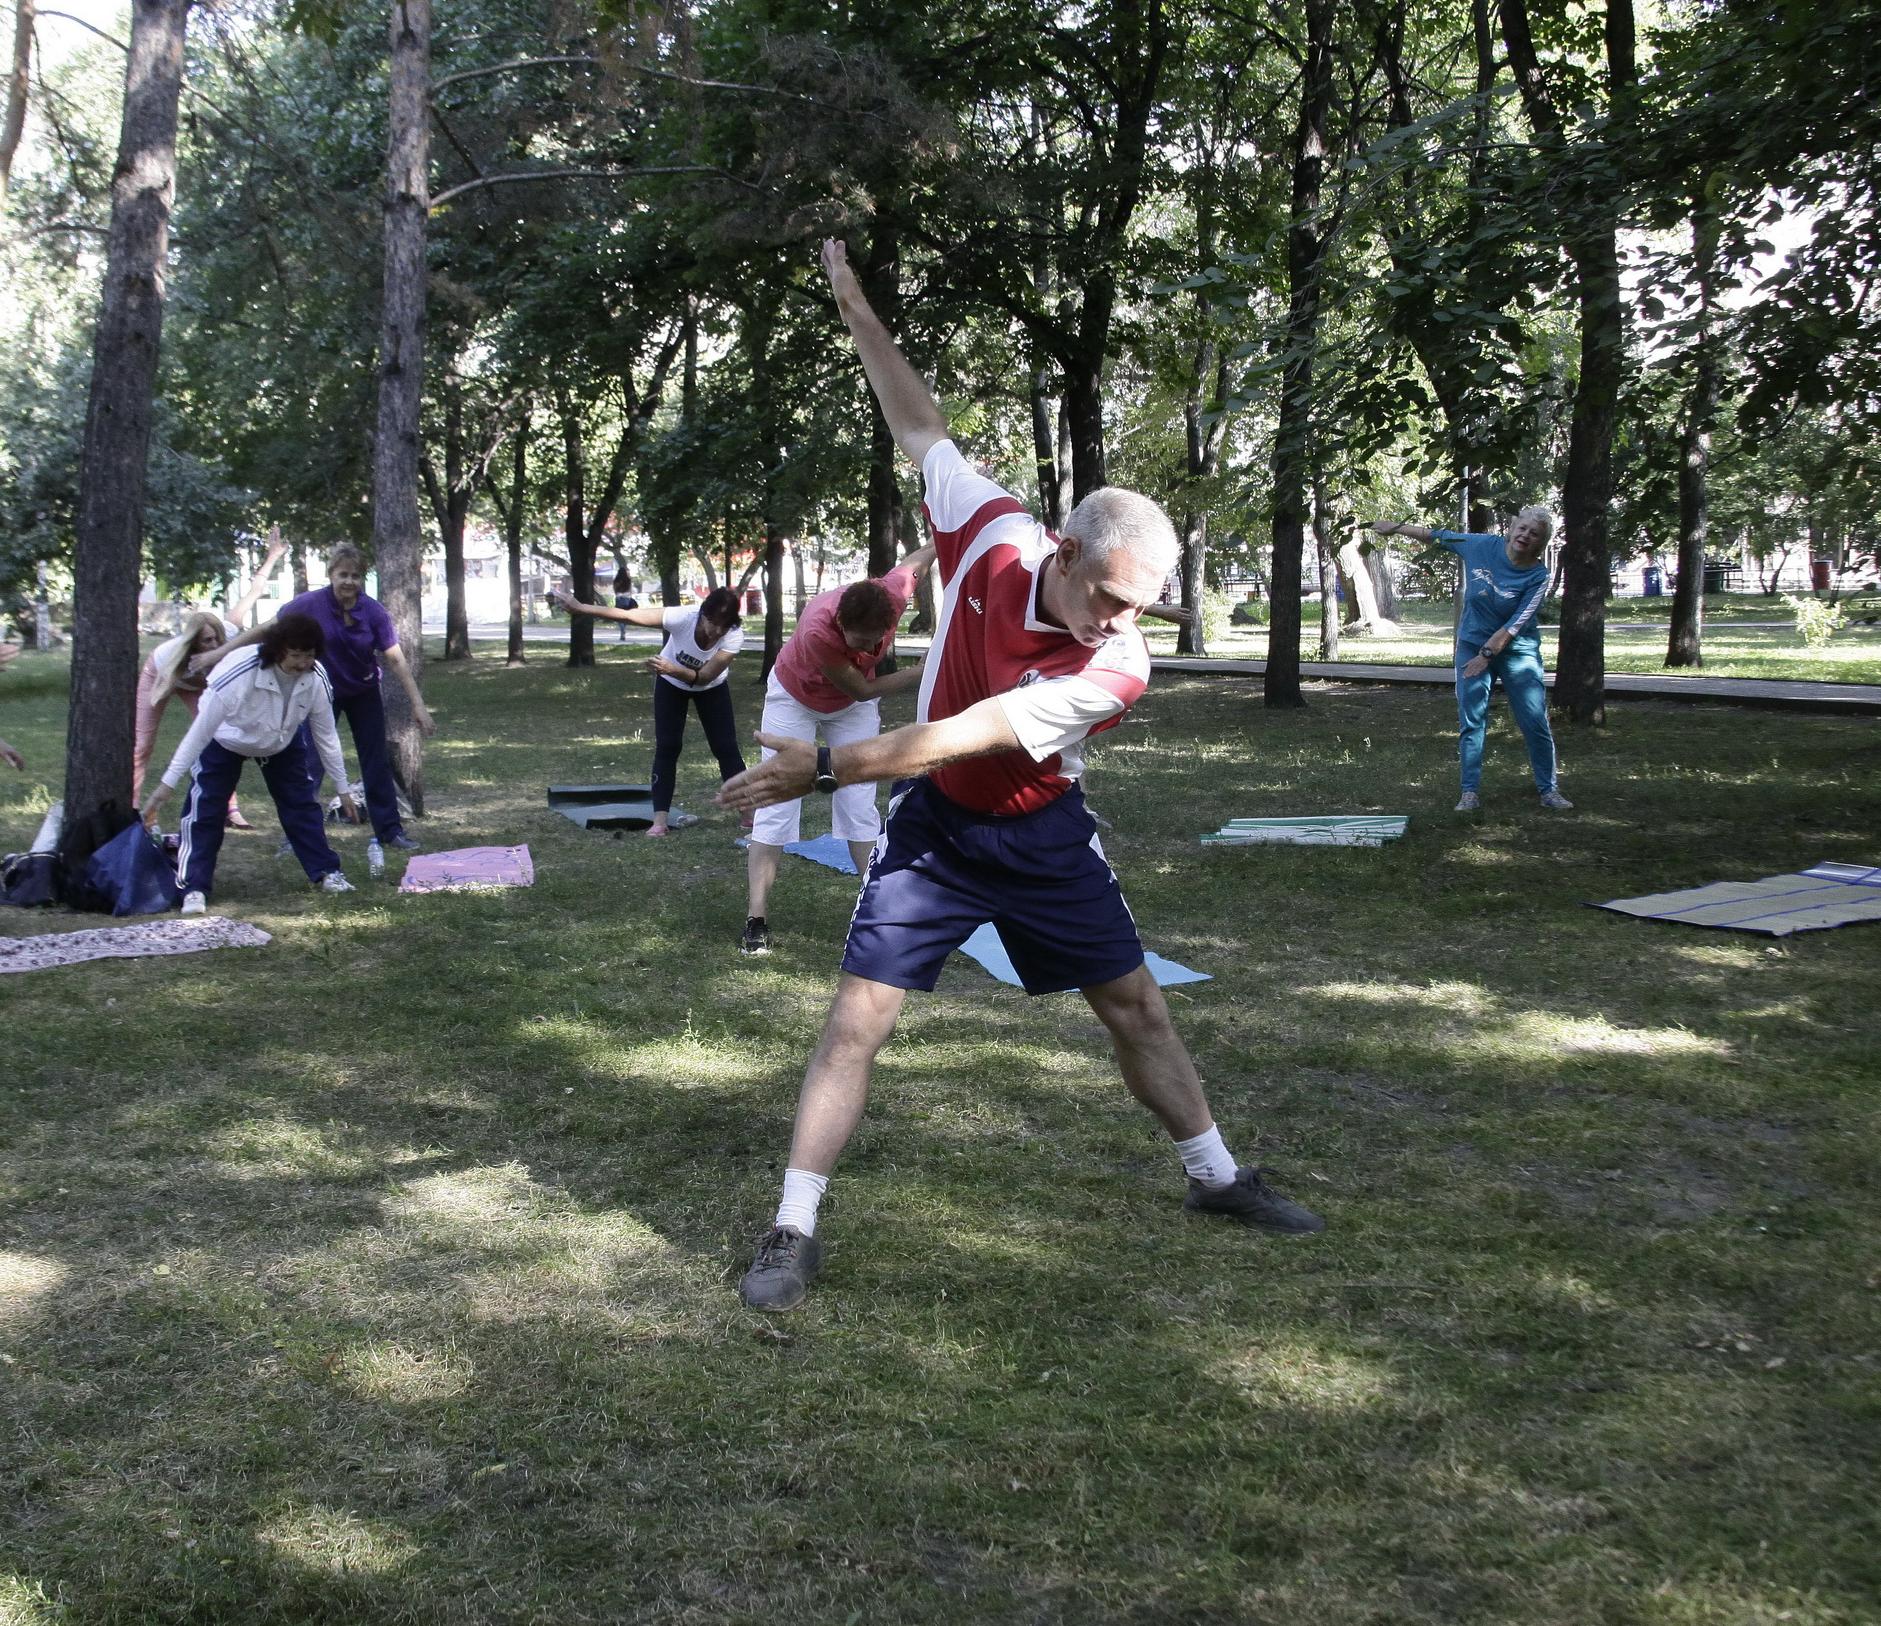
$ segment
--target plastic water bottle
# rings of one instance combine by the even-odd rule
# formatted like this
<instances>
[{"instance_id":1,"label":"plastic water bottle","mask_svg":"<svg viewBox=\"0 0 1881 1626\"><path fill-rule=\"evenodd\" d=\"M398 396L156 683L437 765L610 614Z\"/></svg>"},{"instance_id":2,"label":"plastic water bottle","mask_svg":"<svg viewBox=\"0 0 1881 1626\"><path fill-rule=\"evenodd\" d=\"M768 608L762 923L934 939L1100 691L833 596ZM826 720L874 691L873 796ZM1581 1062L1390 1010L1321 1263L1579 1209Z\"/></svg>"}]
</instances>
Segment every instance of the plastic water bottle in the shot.
<instances>
[{"instance_id":1,"label":"plastic water bottle","mask_svg":"<svg viewBox=\"0 0 1881 1626\"><path fill-rule=\"evenodd\" d=\"M376 836L369 841L367 849L368 874L375 879L383 876L385 864L383 845Z\"/></svg>"}]
</instances>

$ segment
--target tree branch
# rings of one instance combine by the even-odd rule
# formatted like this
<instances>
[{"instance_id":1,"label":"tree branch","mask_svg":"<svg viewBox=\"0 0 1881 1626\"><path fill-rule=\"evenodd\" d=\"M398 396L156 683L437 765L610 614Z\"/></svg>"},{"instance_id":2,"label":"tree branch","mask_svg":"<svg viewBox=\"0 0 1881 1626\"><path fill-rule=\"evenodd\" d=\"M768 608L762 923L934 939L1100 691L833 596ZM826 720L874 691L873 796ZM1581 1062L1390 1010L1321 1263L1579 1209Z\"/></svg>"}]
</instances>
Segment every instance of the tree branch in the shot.
<instances>
[{"instance_id":1,"label":"tree branch","mask_svg":"<svg viewBox=\"0 0 1881 1626\"><path fill-rule=\"evenodd\" d=\"M684 165L612 170L582 168L503 173L485 176L461 183L433 196L428 202L428 211L433 212L458 196L489 186L561 179L626 179L648 176L692 174L710 174L755 191L760 189L711 165Z\"/></svg>"}]
</instances>

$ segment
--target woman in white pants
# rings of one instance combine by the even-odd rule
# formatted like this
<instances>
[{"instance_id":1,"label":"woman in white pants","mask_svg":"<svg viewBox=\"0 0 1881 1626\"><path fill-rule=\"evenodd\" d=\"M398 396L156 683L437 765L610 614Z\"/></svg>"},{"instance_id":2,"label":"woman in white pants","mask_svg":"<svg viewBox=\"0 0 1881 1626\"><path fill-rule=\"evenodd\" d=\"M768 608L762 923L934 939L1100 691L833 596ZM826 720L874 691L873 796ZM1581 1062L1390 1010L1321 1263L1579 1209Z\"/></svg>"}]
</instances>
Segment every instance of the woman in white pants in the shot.
<instances>
[{"instance_id":1,"label":"woman in white pants","mask_svg":"<svg viewBox=\"0 0 1881 1626\"><path fill-rule=\"evenodd\" d=\"M879 698L919 683L919 668L907 667L878 679L875 668L892 646L895 630L921 574L934 562L932 546L911 552L900 566L883 576L822 593L807 604L795 630L780 652L768 682L760 735L813 741L820 735L827 749L870 738L880 732ZM748 914L740 945L745 954L769 952L768 901L782 849L799 838L802 800L757 809L748 850ZM832 788L832 831L848 845L859 876L864 875L882 824L872 783ZM766 744L763 757L775 754Z\"/></svg>"}]
</instances>

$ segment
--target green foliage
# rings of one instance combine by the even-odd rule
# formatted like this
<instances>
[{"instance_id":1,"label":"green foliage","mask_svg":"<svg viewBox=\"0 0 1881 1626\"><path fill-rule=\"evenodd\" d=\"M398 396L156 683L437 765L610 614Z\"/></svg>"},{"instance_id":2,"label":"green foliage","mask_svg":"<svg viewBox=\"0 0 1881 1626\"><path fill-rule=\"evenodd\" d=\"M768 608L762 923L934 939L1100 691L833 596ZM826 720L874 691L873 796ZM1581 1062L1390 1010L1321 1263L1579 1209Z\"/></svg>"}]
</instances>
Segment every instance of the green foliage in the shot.
<instances>
[{"instance_id":1,"label":"green foliage","mask_svg":"<svg viewBox=\"0 0 1881 1626\"><path fill-rule=\"evenodd\" d=\"M1796 632L1808 649L1815 650L1825 647L1834 633L1847 622L1847 607L1843 604L1785 594L1782 599L1794 618Z\"/></svg>"}]
</instances>

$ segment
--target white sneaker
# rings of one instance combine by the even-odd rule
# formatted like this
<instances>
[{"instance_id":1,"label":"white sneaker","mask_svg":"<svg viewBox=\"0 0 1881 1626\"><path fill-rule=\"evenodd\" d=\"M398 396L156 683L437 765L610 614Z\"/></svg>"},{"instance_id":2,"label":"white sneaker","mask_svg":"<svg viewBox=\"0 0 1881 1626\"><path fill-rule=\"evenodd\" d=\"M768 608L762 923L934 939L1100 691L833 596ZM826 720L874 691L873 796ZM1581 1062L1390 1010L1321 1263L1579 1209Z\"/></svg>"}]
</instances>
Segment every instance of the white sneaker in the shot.
<instances>
[{"instance_id":1,"label":"white sneaker","mask_svg":"<svg viewBox=\"0 0 1881 1626\"><path fill-rule=\"evenodd\" d=\"M369 842L367 849L368 876L376 879L383 877L385 866L384 848L376 837Z\"/></svg>"},{"instance_id":2,"label":"white sneaker","mask_svg":"<svg viewBox=\"0 0 1881 1626\"><path fill-rule=\"evenodd\" d=\"M1479 811L1481 805L1478 793L1473 791L1467 791L1462 794L1455 808L1457 812Z\"/></svg>"},{"instance_id":3,"label":"white sneaker","mask_svg":"<svg viewBox=\"0 0 1881 1626\"><path fill-rule=\"evenodd\" d=\"M328 893L334 894L347 893L357 889L347 880L342 871L335 870L324 876L320 883L321 889Z\"/></svg>"},{"instance_id":4,"label":"white sneaker","mask_svg":"<svg viewBox=\"0 0 1881 1626\"><path fill-rule=\"evenodd\" d=\"M186 893L182 903L180 913L185 916L206 914L206 901L204 893L198 890L193 890Z\"/></svg>"},{"instance_id":5,"label":"white sneaker","mask_svg":"<svg viewBox=\"0 0 1881 1626\"><path fill-rule=\"evenodd\" d=\"M1571 810L1574 804L1557 790L1553 789L1540 794L1539 800L1542 807L1546 809L1557 810Z\"/></svg>"}]
</instances>

